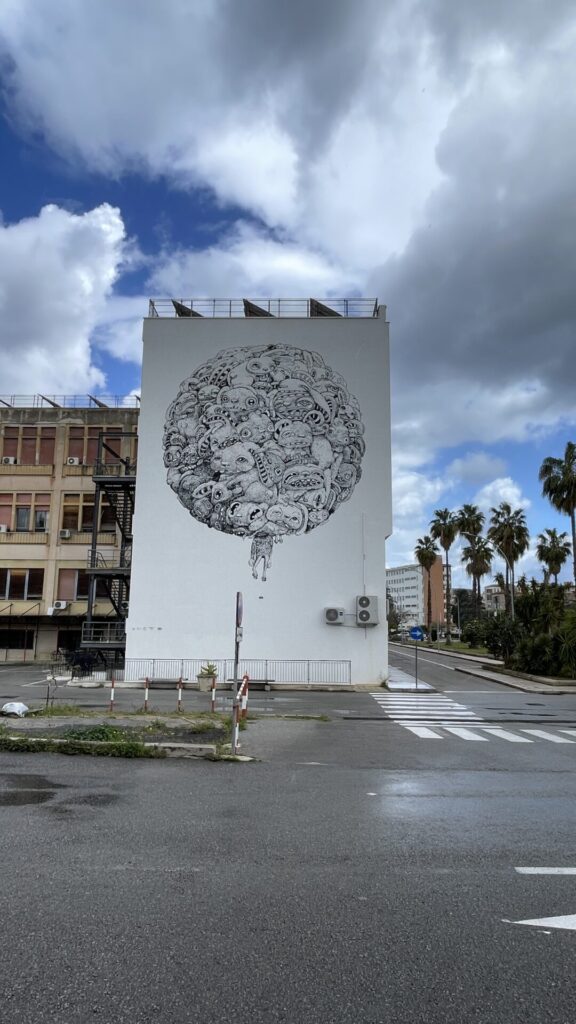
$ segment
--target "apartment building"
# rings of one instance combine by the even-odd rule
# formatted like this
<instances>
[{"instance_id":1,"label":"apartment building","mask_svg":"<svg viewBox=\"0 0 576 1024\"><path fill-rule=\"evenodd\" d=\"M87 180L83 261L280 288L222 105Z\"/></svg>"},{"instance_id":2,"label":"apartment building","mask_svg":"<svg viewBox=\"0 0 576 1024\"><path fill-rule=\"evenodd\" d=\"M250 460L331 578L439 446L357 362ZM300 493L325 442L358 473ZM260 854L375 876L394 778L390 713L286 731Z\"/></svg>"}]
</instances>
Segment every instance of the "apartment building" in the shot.
<instances>
[{"instance_id":1,"label":"apartment building","mask_svg":"<svg viewBox=\"0 0 576 1024\"><path fill-rule=\"evenodd\" d=\"M46 660L58 650L74 650L80 645L82 626L86 619L90 593L92 615L102 622L117 616L108 581L93 571L97 556L99 565L113 565L123 542L116 508L104 491L97 501L97 531L93 537L97 485L93 479L100 449L101 474L113 475L126 459L134 463L138 414L137 397L37 396L0 396L0 661Z\"/></svg>"},{"instance_id":2,"label":"apartment building","mask_svg":"<svg viewBox=\"0 0 576 1024\"><path fill-rule=\"evenodd\" d=\"M421 625L427 623L428 593L428 583L427 574L417 562L394 567L388 567L386 571L387 592L392 598L397 609L403 617L402 628L409 628L414 625ZM431 624L445 626L445 569L441 557L438 556L430 572L431 594Z\"/></svg>"}]
</instances>

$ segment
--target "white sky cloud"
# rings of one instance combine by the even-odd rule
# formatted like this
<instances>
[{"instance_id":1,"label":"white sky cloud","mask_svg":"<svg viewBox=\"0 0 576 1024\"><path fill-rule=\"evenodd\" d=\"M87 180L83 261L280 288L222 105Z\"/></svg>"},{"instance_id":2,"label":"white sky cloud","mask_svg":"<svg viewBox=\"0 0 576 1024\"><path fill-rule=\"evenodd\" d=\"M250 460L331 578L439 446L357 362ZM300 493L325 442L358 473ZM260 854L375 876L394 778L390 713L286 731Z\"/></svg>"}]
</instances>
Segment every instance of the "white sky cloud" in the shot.
<instances>
[{"instance_id":1,"label":"white sky cloud","mask_svg":"<svg viewBox=\"0 0 576 1024\"><path fill-rule=\"evenodd\" d=\"M503 502L508 502L514 508L528 509L531 504L530 500L522 495L522 491L519 485L510 477L504 477L495 479L480 489L475 496L473 503L478 505L483 512L488 515L490 508L496 507Z\"/></svg>"},{"instance_id":2,"label":"white sky cloud","mask_svg":"<svg viewBox=\"0 0 576 1024\"><path fill-rule=\"evenodd\" d=\"M123 259L124 226L119 211L104 204L86 214L76 215L52 206L43 207L38 216L25 219L16 224L0 226L0 317L2 324L2 345L0 349L0 377L3 393L31 394L40 391L59 394L81 392L104 384L102 373L91 362L90 335L105 307L106 298L110 294Z\"/></svg>"},{"instance_id":3,"label":"white sky cloud","mask_svg":"<svg viewBox=\"0 0 576 1024\"><path fill-rule=\"evenodd\" d=\"M453 460L447 468L447 474L465 482L473 484L478 484L495 477L503 475L506 469L505 461L484 451L468 452L462 457Z\"/></svg>"}]
</instances>

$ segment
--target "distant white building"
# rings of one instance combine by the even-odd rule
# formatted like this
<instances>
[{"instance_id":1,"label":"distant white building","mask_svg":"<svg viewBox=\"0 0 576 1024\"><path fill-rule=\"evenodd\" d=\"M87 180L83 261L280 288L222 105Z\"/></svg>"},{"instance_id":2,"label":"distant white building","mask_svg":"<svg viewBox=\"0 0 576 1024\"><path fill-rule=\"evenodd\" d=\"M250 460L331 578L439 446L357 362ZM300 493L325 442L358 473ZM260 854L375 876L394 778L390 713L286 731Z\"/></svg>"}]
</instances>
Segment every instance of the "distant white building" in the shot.
<instances>
[{"instance_id":1,"label":"distant white building","mask_svg":"<svg viewBox=\"0 0 576 1024\"><path fill-rule=\"evenodd\" d=\"M387 568L386 577L387 594L392 598L397 611L402 617L401 627L409 627L413 625L422 625L425 621L424 588L424 575L422 567L416 564L405 565Z\"/></svg>"}]
</instances>

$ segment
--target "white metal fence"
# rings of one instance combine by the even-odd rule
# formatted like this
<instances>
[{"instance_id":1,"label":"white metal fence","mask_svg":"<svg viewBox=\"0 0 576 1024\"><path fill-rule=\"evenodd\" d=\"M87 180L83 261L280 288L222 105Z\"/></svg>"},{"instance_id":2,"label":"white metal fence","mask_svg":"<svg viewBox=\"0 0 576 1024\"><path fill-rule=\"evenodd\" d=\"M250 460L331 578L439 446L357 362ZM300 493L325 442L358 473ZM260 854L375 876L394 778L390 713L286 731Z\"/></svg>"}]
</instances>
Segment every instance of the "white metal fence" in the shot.
<instances>
[{"instance_id":1,"label":"white metal fence","mask_svg":"<svg viewBox=\"0 0 576 1024\"><path fill-rule=\"evenodd\" d=\"M309 660L243 659L239 661L238 676L239 680L246 673L251 680L277 684L324 685L351 685L351 660ZM114 678L119 682L158 681L176 681L180 678L187 682L195 683L202 668L210 662L216 666L219 684L232 680L234 672L234 659L127 659L123 669L113 669ZM90 673L95 678L110 678L112 674L111 668L104 672L96 666Z\"/></svg>"}]
</instances>

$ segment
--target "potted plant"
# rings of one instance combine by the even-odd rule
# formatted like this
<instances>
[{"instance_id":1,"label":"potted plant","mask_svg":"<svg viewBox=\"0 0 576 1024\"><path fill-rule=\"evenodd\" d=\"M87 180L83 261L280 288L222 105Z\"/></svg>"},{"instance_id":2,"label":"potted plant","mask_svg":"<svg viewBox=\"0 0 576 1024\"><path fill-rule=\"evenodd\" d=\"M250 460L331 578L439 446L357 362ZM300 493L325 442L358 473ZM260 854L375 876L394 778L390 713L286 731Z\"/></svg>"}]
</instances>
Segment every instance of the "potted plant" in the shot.
<instances>
[{"instance_id":1,"label":"potted plant","mask_svg":"<svg viewBox=\"0 0 576 1024\"><path fill-rule=\"evenodd\" d=\"M211 662L207 662L201 669L197 676L198 686L201 691L208 691L212 689L215 684L217 676L217 666Z\"/></svg>"}]
</instances>

